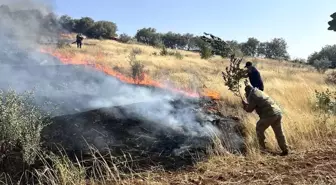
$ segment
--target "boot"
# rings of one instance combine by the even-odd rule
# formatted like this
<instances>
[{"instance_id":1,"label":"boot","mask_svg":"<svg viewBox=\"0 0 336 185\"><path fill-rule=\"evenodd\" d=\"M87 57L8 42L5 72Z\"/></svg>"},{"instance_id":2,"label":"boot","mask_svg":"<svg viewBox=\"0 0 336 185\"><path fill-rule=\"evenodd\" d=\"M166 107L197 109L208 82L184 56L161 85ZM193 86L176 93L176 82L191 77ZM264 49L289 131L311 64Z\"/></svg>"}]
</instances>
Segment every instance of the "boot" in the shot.
<instances>
[{"instance_id":1,"label":"boot","mask_svg":"<svg viewBox=\"0 0 336 185\"><path fill-rule=\"evenodd\" d=\"M282 151L283 152L279 155L282 156L287 156L289 152L287 151L289 150L286 150Z\"/></svg>"}]
</instances>

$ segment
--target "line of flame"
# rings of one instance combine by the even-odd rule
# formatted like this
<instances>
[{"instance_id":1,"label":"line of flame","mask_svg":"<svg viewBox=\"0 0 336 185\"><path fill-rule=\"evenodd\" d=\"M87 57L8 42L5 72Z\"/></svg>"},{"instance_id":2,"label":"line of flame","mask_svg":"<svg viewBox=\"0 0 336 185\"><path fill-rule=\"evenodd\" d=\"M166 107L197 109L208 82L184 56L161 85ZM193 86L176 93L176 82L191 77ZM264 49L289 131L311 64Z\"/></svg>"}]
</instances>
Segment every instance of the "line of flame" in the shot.
<instances>
[{"instance_id":1,"label":"line of flame","mask_svg":"<svg viewBox=\"0 0 336 185\"><path fill-rule=\"evenodd\" d=\"M219 93L216 92L209 89L204 89L202 93L193 92L189 90L182 89L169 87L154 80L150 79L148 75L143 73L142 80L136 80L136 81L132 78L126 76L108 67L101 64L96 64L98 63L91 64L90 62L82 60L76 60L72 57L68 57L59 52L58 51L44 48L39 50L41 51L40 52L49 54L57 58L64 64L68 64L83 65L90 66L98 70L103 72L108 75L110 75L117 78L121 81L130 84L135 84L151 86L158 87L163 89L167 89L190 97L195 97L195 98L203 96L209 97L213 99L219 99L220 97Z\"/></svg>"}]
</instances>

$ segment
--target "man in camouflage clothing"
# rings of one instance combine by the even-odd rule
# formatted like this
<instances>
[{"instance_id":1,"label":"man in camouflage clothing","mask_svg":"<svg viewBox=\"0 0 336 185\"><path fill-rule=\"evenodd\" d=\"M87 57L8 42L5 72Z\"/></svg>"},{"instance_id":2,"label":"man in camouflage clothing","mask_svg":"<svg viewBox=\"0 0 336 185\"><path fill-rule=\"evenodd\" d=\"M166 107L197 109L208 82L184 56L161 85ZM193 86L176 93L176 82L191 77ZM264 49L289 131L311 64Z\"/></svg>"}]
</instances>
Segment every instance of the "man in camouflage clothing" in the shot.
<instances>
[{"instance_id":1,"label":"man in camouflage clothing","mask_svg":"<svg viewBox=\"0 0 336 185\"><path fill-rule=\"evenodd\" d=\"M281 124L282 116L282 112L278 105L267 95L262 91L257 88L254 88L250 85L246 84L245 90L246 96L248 102L242 101L244 106L244 110L248 112L252 112L255 110L258 115L259 115L260 119L257 123L256 130L258 141L262 151L266 151L265 140L265 131L270 125L274 132L279 146L282 151L281 156L288 155L288 149L285 137L282 130L282 122Z\"/></svg>"}]
</instances>

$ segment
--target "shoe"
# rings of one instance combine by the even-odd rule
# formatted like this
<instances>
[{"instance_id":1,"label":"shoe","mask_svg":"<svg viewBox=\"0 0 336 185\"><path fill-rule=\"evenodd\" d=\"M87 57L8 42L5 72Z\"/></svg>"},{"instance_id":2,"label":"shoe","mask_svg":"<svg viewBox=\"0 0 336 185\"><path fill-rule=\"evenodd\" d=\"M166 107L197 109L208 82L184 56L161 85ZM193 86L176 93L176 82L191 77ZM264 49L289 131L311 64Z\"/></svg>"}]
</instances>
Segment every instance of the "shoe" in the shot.
<instances>
[{"instance_id":1,"label":"shoe","mask_svg":"<svg viewBox=\"0 0 336 185\"><path fill-rule=\"evenodd\" d=\"M282 156L287 156L289 152L287 151L289 150L284 150L286 151L281 151L283 152L279 155Z\"/></svg>"}]
</instances>

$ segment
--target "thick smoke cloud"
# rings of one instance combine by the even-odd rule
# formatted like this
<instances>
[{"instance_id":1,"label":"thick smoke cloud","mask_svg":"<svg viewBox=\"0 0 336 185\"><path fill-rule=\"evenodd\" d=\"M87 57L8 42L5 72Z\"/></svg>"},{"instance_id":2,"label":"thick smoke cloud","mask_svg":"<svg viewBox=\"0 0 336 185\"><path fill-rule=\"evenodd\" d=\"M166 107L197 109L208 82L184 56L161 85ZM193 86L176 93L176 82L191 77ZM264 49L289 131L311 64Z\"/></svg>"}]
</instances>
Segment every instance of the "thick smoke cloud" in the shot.
<instances>
[{"instance_id":1,"label":"thick smoke cloud","mask_svg":"<svg viewBox=\"0 0 336 185\"><path fill-rule=\"evenodd\" d=\"M174 107L168 101L172 99L177 98L179 95L148 90L147 88L136 87L124 84L113 78L89 68L85 68L80 66L68 66L62 65L57 59L42 53L38 52L39 42L53 41L57 37L59 29L48 3L40 1L20 0L22 1L2 0L0 4L7 5L0 8L0 88L3 89L12 89L21 92L34 89L35 95L36 103L40 105L47 101L59 105L59 109L54 113L54 116L79 112L96 108L120 105L124 105L141 102L153 102L144 104L129 111L136 116L145 117L158 124L158 128L167 126L178 129L182 124L186 129L185 131L187 135L202 135L207 133L209 129L200 125L196 121L196 117L190 110L192 109L186 109L172 116L171 112L174 111ZM48 111L51 107L45 106L44 110ZM217 130L214 128L209 128L212 130Z\"/></svg>"}]
</instances>

